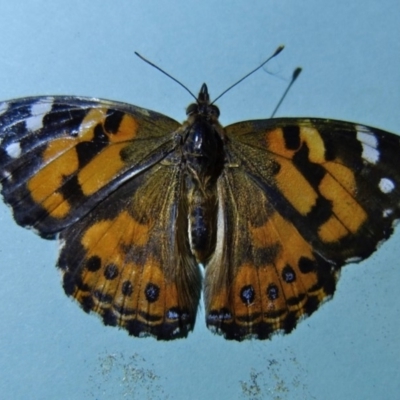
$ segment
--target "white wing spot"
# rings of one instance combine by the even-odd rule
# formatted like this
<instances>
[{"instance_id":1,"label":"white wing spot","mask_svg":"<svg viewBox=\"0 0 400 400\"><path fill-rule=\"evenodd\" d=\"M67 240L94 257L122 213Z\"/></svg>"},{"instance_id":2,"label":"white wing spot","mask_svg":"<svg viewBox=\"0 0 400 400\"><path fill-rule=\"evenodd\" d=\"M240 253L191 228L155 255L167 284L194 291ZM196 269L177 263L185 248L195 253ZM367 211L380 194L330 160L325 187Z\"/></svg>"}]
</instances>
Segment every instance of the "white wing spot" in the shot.
<instances>
[{"instance_id":1,"label":"white wing spot","mask_svg":"<svg viewBox=\"0 0 400 400\"><path fill-rule=\"evenodd\" d=\"M4 114L7 110L9 105L7 102L1 102L0 105L0 115Z\"/></svg>"},{"instance_id":2,"label":"white wing spot","mask_svg":"<svg viewBox=\"0 0 400 400\"><path fill-rule=\"evenodd\" d=\"M365 127L363 126L358 126L356 127L357 131L357 139L361 142L372 147L376 148L378 145L378 141L376 136Z\"/></svg>"},{"instance_id":3,"label":"white wing spot","mask_svg":"<svg viewBox=\"0 0 400 400\"><path fill-rule=\"evenodd\" d=\"M385 209L382 214L384 218L386 218L390 216L393 213L393 209Z\"/></svg>"},{"instance_id":4,"label":"white wing spot","mask_svg":"<svg viewBox=\"0 0 400 400\"><path fill-rule=\"evenodd\" d=\"M379 183L379 188L381 191L382 192L386 194L392 192L395 187L395 185L393 181L387 178L382 178Z\"/></svg>"},{"instance_id":5,"label":"white wing spot","mask_svg":"<svg viewBox=\"0 0 400 400\"><path fill-rule=\"evenodd\" d=\"M357 129L357 140L361 143L363 151L362 154L362 158L370 163L375 164L379 161L380 154L377 148L378 146L378 140L376 136L372 133L367 133L368 131L366 127L360 126Z\"/></svg>"},{"instance_id":6,"label":"white wing spot","mask_svg":"<svg viewBox=\"0 0 400 400\"><path fill-rule=\"evenodd\" d=\"M43 127L43 117L51 110L53 103L54 98L48 97L50 98L45 98L41 99L37 102L32 104L30 112L31 116L26 119L26 128L31 131L35 131Z\"/></svg>"},{"instance_id":7,"label":"white wing spot","mask_svg":"<svg viewBox=\"0 0 400 400\"><path fill-rule=\"evenodd\" d=\"M379 158L380 154L378 150L370 147L367 145L362 143L363 150L362 157L365 160L373 164L376 164L379 160Z\"/></svg>"},{"instance_id":8,"label":"white wing spot","mask_svg":"<svg viewBox=\"0 0 400 400\"><path fill-rule=\"evenodd\" d=\"M5 147L5 150L9 157L13 158L17 158L20 156L21 152L21 147L19 142L15 142L10 144Z\"/></svg>"}]
</instances>

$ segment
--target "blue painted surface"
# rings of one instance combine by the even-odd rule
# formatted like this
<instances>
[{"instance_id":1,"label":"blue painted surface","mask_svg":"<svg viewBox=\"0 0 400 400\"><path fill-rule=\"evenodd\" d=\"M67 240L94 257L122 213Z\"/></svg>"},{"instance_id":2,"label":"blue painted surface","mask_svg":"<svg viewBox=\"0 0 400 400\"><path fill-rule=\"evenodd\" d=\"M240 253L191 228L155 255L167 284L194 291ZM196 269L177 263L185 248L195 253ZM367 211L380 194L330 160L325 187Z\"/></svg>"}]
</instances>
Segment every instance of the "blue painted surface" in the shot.
<instances>
[{"instance_id":1,"label":"blue painted surface","mask_svg":"<svg viewBox=\"0 0 400 400\"><path fill-rule=\"evenodd\" d=\"M205 80L212 96L216 96L273 52L283 42L287 47L278 59L218 101L224 125L241 120L269 117L294 67L301 65L304 71L279 112L279 116L316 116L355 121L400 133L400 3L396 0L337 1L333 2L287 0L279 2L269 0L237 1L130 1L96 2L86 0L13 2L0 0L0 97L5 99L29 95L60 94L95 96L125 101L162 112L178 120L184 120L184 109L191 99L181 88L135 57L135 49L166 69L196 93ZM398 399L400 362L399 231L371 259L344 269L334 298L288 336L278 336L267 342L230 343L208 332L204 324L204 311L200 311L195 331L188 339L167 343L129 337L125 332L103 326L99 319L85 314L64 295L55 266L58 244L39 239L32 233L16 226L7 207L0 204L0 397L16 399L144 399L359 399Z\"/></svg>"}]
</instances>

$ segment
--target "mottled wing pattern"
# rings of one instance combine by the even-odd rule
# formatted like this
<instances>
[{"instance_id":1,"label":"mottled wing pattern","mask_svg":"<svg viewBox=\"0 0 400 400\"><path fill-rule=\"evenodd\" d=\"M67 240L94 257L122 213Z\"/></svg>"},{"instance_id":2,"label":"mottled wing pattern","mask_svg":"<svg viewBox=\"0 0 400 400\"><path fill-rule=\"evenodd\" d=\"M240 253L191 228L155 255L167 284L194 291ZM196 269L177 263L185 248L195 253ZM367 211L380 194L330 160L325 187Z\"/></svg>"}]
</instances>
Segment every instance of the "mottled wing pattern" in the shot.
<instances>
[{"instance_id":1,"label":"mottled wing pattern","mask_svg":"<svg viewBox=\"0 0 400 400\"><path fill-rule=\"evenodd\" d=\"M218 183L219 223L217 248L206 269L205 294L207 326L229 339L242 340L249 337L268 338L276 331L291 332L299 319L314 312L322 301L332 297L341 265L367 258L380 243L389 237L400 214L400 139L395 135L368 127L339 121L316 119L273 119L238 123L227 127L227 164Z\"/></svg>"},{"instance_id":2,"label":"mottled wing pattern","mask_svg":"<svg viewBox=\"0 0 400 400\"><path fill-rule=\"evenodd\" d=\"M129 105L101 100L72 97L35 97L0 103L0 176L4 201L12 207L15 219L20 225L31 227L44 237L51 238L59 235L63 245L58 264L64 275L64 288L67 294L76 298L85 310L99 312L106 324L123 326L135 336L152 335L162 340L185 336L193 328L201 286L199 270L190 253L186 237L187 219L182 211L186 207L181 198L181 172L178 160L170 160L176 146L174 133L181 125L160 114Z\"/></svg>"}]
</instances>

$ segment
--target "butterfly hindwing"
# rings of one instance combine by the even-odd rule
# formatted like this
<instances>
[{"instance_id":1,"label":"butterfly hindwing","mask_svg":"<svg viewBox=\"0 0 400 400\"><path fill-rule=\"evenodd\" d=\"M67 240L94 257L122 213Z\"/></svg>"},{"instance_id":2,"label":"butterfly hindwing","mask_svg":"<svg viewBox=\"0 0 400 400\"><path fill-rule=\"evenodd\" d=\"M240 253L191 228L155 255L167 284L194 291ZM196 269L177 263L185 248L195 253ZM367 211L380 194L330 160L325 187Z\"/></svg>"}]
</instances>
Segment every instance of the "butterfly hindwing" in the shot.
<instances>
[{"instance_id":1,"label":"butterfly hindwing","mask_svg":"<svg viewBox=\"0 0 400 400\"><path fill-rule=\"evenodd\" d=\"M62 232L61 239L65 244L60 254L59 265L64 274L64 288L67 294L74 296L82 305L85 311L95 311L102 316L105 324L122 326L135 336L151 335L164 340L185 336L193 328L197 310L201 287L200 271L193 256L190 256L188 240L184 235L187 230L187 219L182 211L184 207L181 197L181 170L176 166L159 163L135 179L129 181L117 191L111 194L89 214L71 227Z\"/></svg>"},{"instance_id":2,"label":"butterfly hindwing","mask_svg":"<svg viewBox=\"0 0 400 400\"><path fill-rule=\"evenodd\" d=\"M400 214L400 172L398 168L400 141L397 136L375 129L339 121L311 119L274 119L239 123L226 127L226 133L230 141L226 147L228 162L219 182L219 245L206 270L205 293L208 326L231 339L241 340L248 337L266 338L276 331L288 332L294 328L298 319L313 312L322 301L333 294L340 267L349 262L362 260L371 254L381 242L389 237Z\"/></svg>"}]
</instances>

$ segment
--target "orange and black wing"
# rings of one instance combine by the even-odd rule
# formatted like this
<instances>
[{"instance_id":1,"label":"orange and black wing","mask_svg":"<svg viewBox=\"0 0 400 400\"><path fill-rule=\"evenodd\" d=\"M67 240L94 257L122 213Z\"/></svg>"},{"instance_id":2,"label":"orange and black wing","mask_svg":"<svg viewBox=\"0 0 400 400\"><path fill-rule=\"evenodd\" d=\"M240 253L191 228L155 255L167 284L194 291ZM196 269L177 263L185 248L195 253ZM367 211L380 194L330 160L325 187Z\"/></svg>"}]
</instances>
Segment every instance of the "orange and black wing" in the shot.
<instances>
[{"instance_id":1,"label":"orange and black wing","mask_svg":"<svg viewBox=\"0 0 400 400\"><path fill-rule=\"evenodd\" d=\"M160 114L122 103L73 97L34 97L0 103L0 177L4 201L12 207L15 219L20 225L32 228L42 236L48 238L61 237L62 249L58 265L64 274L64 288L67 294L77 299L86 311L92 310L100 314L106 324L122 326L135 336L152 335L160 339L171 339L184 336L193 328L201 286L198 268L190 255L187 240L181 233L187 231L187 219L182 211L185 207L181 194L181 166L174 153L176 145L174 133L181 125Z\"/></svg>"},{"instance_id":2,"label":"orange and black wing","mask_svg":"<svg viewBox=\"0 0 400 400\"><path fill-rule=\"evenodd\" d=\"M53 237L63 229L87 213L126 180L136 175L149 166L161 160L172 151L174 144L169 135L181 125L162 115L122 103L118 103L102 100L73 97L31 97L0 103L0 176L4 201L12 207L16 221L20 225L32 228L44 237Z\"/></svg>"},{"instance_id":3,"label":"orange and black wing","mask_svg":"<svg viewBox=\"0 0 400 400\"><path fill-rule=\"evenodd\" d=\"M276 332L291 332L300 318L312 314L322 302L333 295L341 266L364 259L374 252L379 244L390 236L394 225L400 216L400 139L395 135L376 129L340 121L316 119L273 119L239 123L227 127L227 164L218 183L219 215L216 251L207 266L205 281L205 298L208 327L230 339L242 340L251 337L266 339Z\"/></svg>"}]
</instances>

